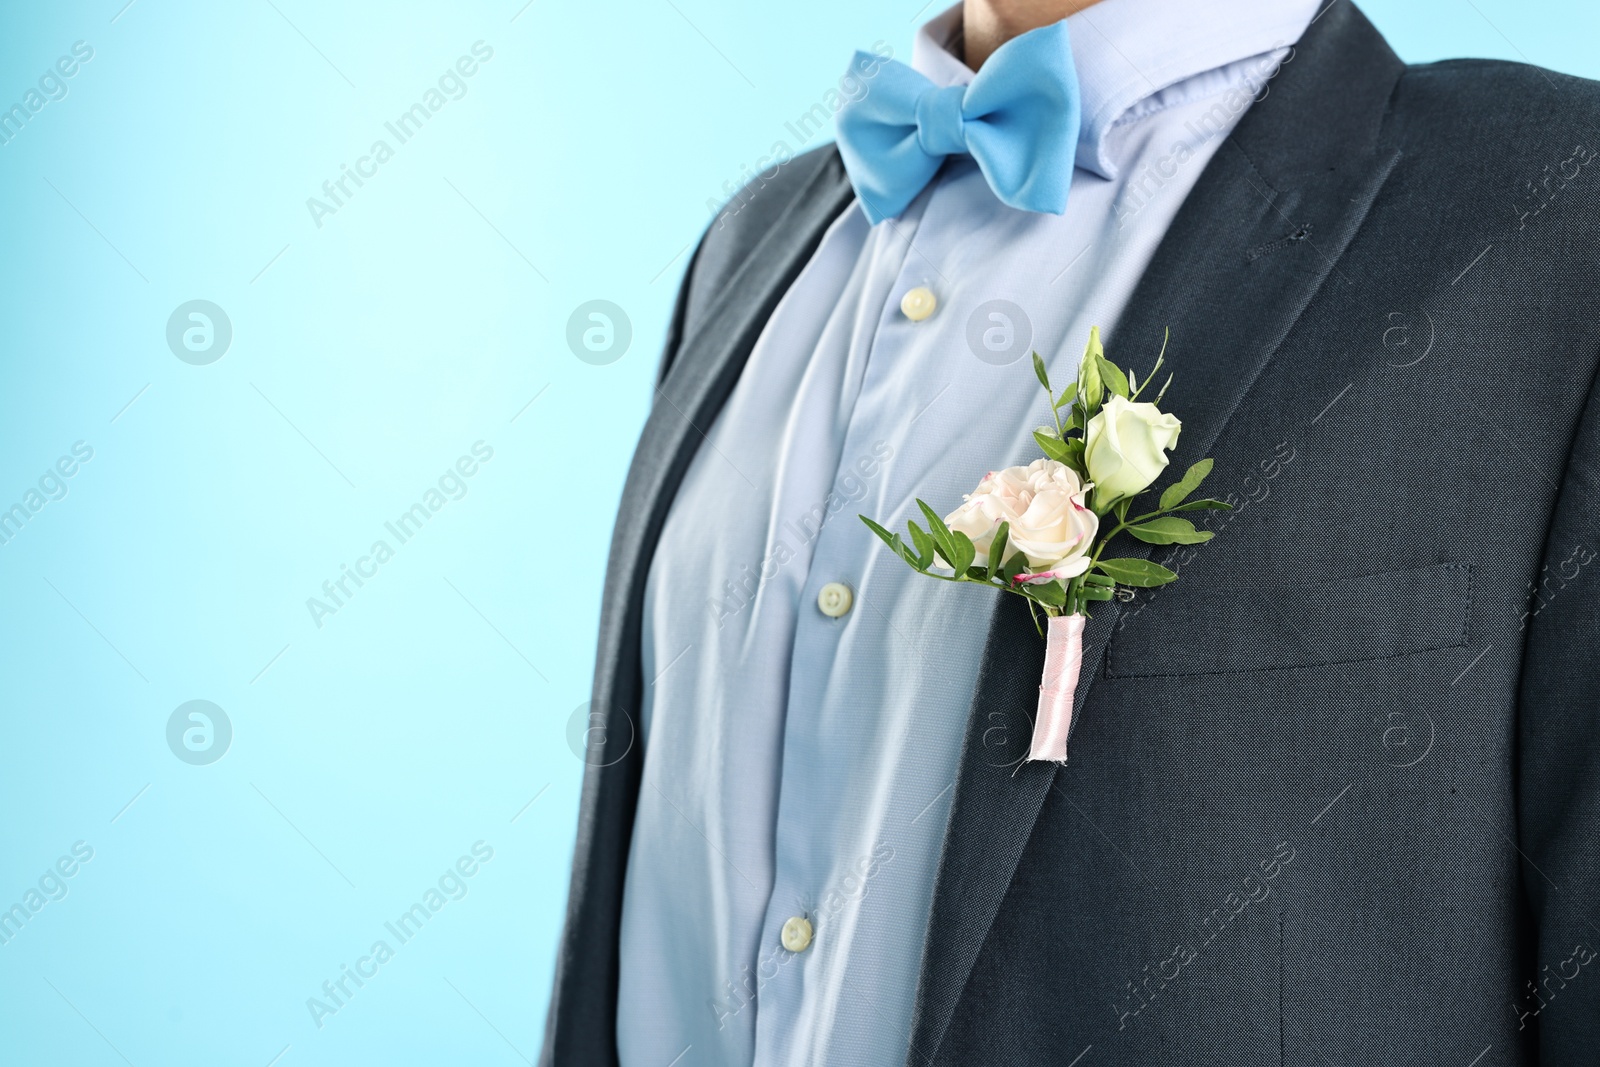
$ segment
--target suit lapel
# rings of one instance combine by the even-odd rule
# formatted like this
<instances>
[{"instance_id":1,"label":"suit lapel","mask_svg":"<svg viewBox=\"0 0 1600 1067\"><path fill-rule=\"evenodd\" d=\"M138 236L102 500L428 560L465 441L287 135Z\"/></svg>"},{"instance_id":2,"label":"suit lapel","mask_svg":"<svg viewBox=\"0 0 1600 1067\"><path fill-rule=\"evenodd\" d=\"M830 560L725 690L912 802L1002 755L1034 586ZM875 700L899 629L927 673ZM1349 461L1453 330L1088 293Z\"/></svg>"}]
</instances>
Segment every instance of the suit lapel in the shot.
<instances>
[{"instance_id":1,"label":"suit lapel","mask_svg":"<svg viewBox=\"0 0 1600 1067\"><path fill-rule=\"evenodd\" d=\"M1172 465L1178 472L1208 453L1320 286L1349 284L1337 264L1398 158L1379 139L1385 104L1404 66L1349 0L1337 0L1305 34L1289 62L1218 150L1169 229L1117 326L1107 334L1107 347L1120 364L1149 367L1169 326L1173 334L1168 356L1184 428ZM1006 597L993 617L971 710L929 919L908 1067L920 1067L934 1059L1045 801L1062 770L1051 764L1020 763L1030 737L1044 648L1020 599ZM1095 713L1092 692L1119 611L1117 602L1098 606L1086 632L1084 666L1076 697L1077 718ZM1150 554L1150 547L1129 542L1126 555Z\"/></svg>"}]
</instances>

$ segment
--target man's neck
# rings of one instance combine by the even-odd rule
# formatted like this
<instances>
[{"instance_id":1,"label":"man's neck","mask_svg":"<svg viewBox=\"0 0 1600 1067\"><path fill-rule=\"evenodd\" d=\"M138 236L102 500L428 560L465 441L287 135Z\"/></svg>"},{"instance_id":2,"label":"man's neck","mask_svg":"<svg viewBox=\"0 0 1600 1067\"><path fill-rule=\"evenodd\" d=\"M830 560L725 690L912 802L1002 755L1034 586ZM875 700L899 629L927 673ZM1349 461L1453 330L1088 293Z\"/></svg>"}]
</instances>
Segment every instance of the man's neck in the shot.
<instances>
[{"instance_id":1,"label":"man's neck","mask_svg":"<svg viewBox=\"0 0 1600 1067\"><path fill-rule=\"evenodd\" d=\"M1054 23L1094 4L1098 0L965 0L963 7L964 62L975 72L1006 41L1034 29Z\"/></svg>"}]
</instances>

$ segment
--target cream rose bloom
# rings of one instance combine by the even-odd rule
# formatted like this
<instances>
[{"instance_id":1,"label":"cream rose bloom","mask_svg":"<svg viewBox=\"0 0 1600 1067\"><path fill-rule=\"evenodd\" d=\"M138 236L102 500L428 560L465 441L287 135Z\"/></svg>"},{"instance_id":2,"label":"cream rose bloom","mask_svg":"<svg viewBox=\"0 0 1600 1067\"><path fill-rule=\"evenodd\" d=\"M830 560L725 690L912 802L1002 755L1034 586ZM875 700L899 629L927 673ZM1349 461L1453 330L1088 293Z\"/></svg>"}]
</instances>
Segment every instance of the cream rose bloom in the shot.
<instances>
[{"instance_id":1,"label":"cream rose bloom","mask_svg":"<svg viewBox=\"0 0 1600 1067\"><path fill-rule=\"evenodd\" d=\"M965 503L944 519L949 528L969 536L976 549L975 566L989 566L989 550L1001 522L1009 523L1007 561L1020 551L1025 556L1030 572L1018 576L1020 580L1035 584L1074 577L1089 569L1088 551L1098 529L1098 517L1086 507L1085 498L1093 484L1083 484L1070 466L1042 457L1026 467L1018 466L987 474L973 493L964 496Z\"/></svg>"},{"instance_id":2,"label":"cream rose bloom","mask_svg":"<svg viewBox=\"0 0 1600 1067\"><path fill-rule=\"evenodd\" d=\"M1085 461L1090 477L1097 490L1096 510L1104 511L1109 504L1141 492L1157 479L1168 464L1167 451L1175 446L1181 427L1180 421L1171 414L1162 412L1152 403L1135 403L1114 394L1107 399L1099 412L1089 421L1085 435Z\"/></svg>"}]
</instances>

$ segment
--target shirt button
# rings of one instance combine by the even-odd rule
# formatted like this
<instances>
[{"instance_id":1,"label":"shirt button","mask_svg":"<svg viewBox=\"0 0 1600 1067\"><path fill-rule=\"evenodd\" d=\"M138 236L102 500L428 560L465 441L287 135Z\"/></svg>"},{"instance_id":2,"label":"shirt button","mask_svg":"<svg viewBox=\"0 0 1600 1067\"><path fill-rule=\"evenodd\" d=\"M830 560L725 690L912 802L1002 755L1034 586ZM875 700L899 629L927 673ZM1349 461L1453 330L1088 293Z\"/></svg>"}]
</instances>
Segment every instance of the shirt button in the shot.
<instances>
[{"instance_id":1,"label":"shirt button","mask_svg":"<svg viewBox=\"0 0 1600 1067\"><path fill-rule=\"evenodd\" d=\"M937 299L930 289L919 286L906 292L899 305L904 315L913 322L923 321L933 314L937 305Z\"/></svg>"},{"instance_id":2,"label":"shirt button","mask_svg":"<svg viewBox=\"0 0 1600 1067\"><path fill-rule=\"evenodd\" d=\"M813 937L813 927L809 920L799 915L788 919L783 925L780 936L783 947L791 952L798 953L808 949Z\"/></svg>"},{"instance_id":3,"label":"shirt button","mask_svg":"<svg viewBox=\"0 0 1600 1067\"><path fill-rule=\"evenodd\" d=\"M838 582L828 582L820 590L818 596L818 606L823 614L831 618L839 618L848 613L853 605L853 593L848 585Z\"/></svg>"}]
</instances>

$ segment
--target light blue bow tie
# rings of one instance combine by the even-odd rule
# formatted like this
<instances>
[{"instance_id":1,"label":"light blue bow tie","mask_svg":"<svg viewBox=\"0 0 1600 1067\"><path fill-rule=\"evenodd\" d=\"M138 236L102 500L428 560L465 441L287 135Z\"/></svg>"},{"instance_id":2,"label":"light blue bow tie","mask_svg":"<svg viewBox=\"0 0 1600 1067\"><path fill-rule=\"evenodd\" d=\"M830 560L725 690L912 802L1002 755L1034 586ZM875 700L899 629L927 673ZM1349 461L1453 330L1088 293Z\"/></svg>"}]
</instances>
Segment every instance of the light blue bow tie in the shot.
<instances>
[{"instance_id":1,"label":"light blue bow tie","mask_svg":"<svg viewBox=\"0 0 1600 1067\"><path fill-rule=\"evenodd\" d=\"M850 69L853 74L880 66L860 98L847 102L837 115L838 146L854 188L871 223L900 215L932 178L946 156L970 153L1000 201L1017 209L1062 215L1067 204L1081 119L1080 96L1067 25L1061 21L1011 39L992 54L968 86L936 87L929 79L902 63L858 51Z\"/></svg>"}]
</instances>

